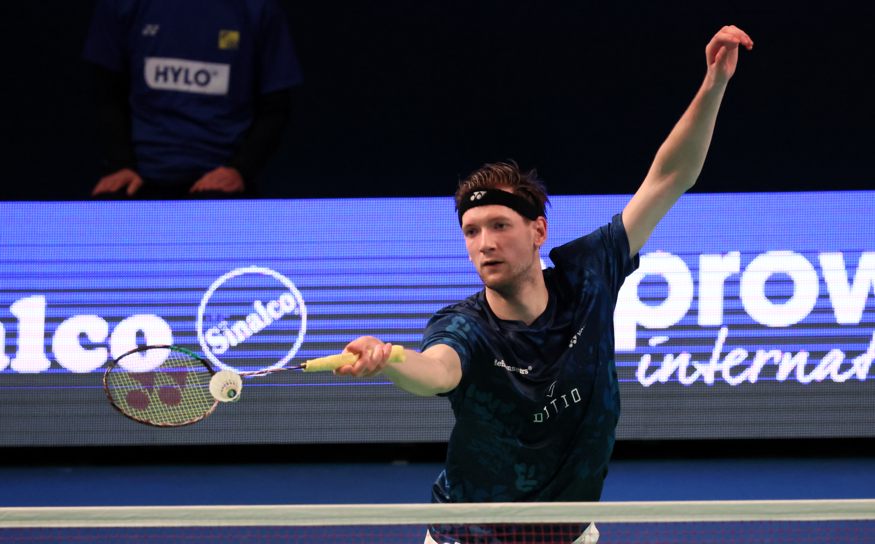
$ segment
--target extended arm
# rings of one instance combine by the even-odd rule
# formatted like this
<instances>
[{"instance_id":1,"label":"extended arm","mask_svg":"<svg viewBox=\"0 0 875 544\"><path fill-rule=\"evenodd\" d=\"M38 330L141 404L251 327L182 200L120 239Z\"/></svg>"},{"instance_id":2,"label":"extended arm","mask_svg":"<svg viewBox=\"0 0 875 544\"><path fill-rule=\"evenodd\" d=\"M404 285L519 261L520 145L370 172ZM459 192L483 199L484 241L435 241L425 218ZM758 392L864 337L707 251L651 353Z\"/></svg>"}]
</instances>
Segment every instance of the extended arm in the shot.
<instances>
[{"instance_id":1,"label":"extended arm","mask_svg":"<svg viewBox=\"0 0 875 544\"><path fill-rule=\"evenodd\" d=\"M355 364L342 367L334 371L340 375L365 377L381 373L391 380L399 387L416 395L429 396L450 391L461 381L461 363L458 354L449 346L442 344L433 345L421 353L405 349L406 360L402 363L387 363L392 346L370 336L363 336L347 345L346 350L360 355Z\"/></svg>"},{"instance_id":2,"label":"extended arm","mask_svg":"<svg viewBox=\"0 0 875 544\"><path fill-rule=\"evenodd\" d=\"M693 186L701 171L711 140L718 112L728 81L733 75L737 65L739 45L751 50L754 44L748 35L735 26L725 26L715 35L706 48L707 74L692 102L659 149L647 175L639 189L624 209L622 217L629 240L631 256L637 254L646 242L657 224L683 193Z\"/></svg>"}]
</instances>

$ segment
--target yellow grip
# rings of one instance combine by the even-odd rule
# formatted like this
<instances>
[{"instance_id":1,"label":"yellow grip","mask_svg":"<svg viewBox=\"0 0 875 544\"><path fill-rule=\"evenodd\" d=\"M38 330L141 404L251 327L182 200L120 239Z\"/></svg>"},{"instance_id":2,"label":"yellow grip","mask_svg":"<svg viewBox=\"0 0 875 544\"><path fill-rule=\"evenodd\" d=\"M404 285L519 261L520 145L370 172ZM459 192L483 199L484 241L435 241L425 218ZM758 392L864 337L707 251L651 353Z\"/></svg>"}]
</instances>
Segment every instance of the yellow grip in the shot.
<instances>
[{"instance_id":1,"label":"yellow grip","mask_svg":"<svg viewBox=\"0 0 875 544\"><path fill-rule=\"evenodd\" d=\"M307 361L302 365L305 372L332 371L343 366L354 364L358 360L359 355L349 352L343 352L338 354L310 360ZM392 363L402 363L405 359L405 355L403 346L397 345L393 345L388 361Z\"/></svg>"}]
</instances>

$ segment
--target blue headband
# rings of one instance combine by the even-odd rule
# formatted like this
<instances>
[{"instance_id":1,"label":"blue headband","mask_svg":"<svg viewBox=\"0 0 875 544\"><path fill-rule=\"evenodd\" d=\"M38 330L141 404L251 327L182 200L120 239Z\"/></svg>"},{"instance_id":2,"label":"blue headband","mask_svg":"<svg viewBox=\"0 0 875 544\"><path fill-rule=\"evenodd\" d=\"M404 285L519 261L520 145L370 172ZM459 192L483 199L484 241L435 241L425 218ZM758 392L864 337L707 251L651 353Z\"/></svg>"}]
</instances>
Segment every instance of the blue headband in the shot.
<instances>
[{"instance_id":1,"label":"blue headband","mask_svg":"<svg viewBox=\"0 0 875 544\"><path fill-rule=\"evenodd\" d=\"M534 220L543 215L543 212L537 207L524 198L520 196L501 189L483 189L471 191L462 197L458 206L458 214L459 224L462 225L462 218L465 212L474 207L489 205L499 205L507 207L515 211L527 219Z\"/></svg>"}]
</instances>

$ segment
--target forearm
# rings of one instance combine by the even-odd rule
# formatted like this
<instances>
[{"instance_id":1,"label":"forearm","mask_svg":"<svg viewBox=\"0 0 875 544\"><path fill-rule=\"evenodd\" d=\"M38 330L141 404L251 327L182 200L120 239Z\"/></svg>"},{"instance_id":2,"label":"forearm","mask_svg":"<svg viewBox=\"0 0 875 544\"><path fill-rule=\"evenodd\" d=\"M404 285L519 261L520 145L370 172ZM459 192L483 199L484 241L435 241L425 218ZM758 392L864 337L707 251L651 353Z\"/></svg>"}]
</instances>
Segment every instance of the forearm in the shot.
<instances>
[{"instance_id":1,"label":"forearm","mask_svg":"<svg viewBox=\"0 0 875 544\"><path fill-rule=\"evenodd\" d=\"M726 82L716 82L708 76L699 89L693 100L658 151L648 174L648 178L657 183L667 183L684 190L691 188L701 172L711 141L718 113L726 87Z\"/></svg>"},{"instance_id":2,"label":"forearm","mask_svg":"<svg viewBox=\"0 0 875 544\"><path fill-rule=\"evenodd\" d=\"M439 359L433 358L411 350L405 350L406 360L402 363L389 363L381 372L392 381L398 387L413 394L423 396L431 396L452 390L458 382L450 366Z\"/></svg>"},{"instance_id":3,"label":"forearm","mask_svg":"<svg viewBox=\"0 0 875 544\"><path fill-rule=\"evenodd\" d=\"M335 373L339 375L359 377L366 377L381 373L394 382L398 387L417 395L428 396L451 391L461 380L462 373L460 357L454 349L442 343L435 344L420 353L412 350L404 350L405 358L403 362L391 362L393 346L371 336L362 336L347 344L345 350L358 356L354 363L336 369Z\"/></svg>"},{"instance_id":4,"label":"forearm","mask_svg":"<svg viewBox=\"0 0 875 544\"><path fill-rule=\"evenodd\" d=\"M293 103L293 90L287 89L266 95L260 98L252 123L231 160L227 166L233 167L239 171L247 184L251 183L264 166L268 159L276 150L291 114Z\"/></svg>"},{"instance_id":5,"label":"forearm","mask_svg":"<svg viewBox=\"0 0 875 544\"><path fill-rule=\"evenodd\" d=\"M649 172L641 186L623 210L622 219L629 241L630 255L634 256L642 249L656 226L683 193L693 186L701 171L710 145L718 113L727 84L735 72L738 56L739 45L752 50L753 42L747 34L733 26L724 26L712 39L706 48L707 75L693 100L658 151Z\"/></svg>"},{"instance_id":6,"label":"forearm","mask_svg":"<svg viewBox=\"0 0 875 544\"><path fill-rule=\"evenodd\" d=\"M104 168L107 173L112 173L125 168L136 169L136 160L131 135L130 112L128 104L128 92L127 83L124 75L90 63L88 67L93 85L96 105L97 124L104 162Z\"/></svg>"}]
</instances>

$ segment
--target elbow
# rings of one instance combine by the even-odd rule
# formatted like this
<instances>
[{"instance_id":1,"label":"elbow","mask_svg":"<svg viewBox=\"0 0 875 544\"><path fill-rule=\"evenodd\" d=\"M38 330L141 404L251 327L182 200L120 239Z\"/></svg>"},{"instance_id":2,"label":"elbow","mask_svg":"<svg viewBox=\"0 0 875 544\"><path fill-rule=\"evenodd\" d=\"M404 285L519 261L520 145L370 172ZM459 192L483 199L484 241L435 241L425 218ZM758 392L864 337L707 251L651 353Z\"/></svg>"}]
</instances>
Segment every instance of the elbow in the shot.
<instances>
[{"instance_id":1,"label":"elbow","mask_svg":"<svg viewBox=\"0 0 875 544\"><path fill-rule=\"evenodd\" d=\"M459 382L459 380L453 380L450 376L446 376L445 379L433 384L422 393L416 393L422 396L434 396L448 393L455 389Z\"/></svg>"},{"instance_id":2,"label":"elbow","mask_svg":"<svg viewBox=\"0 0 875 544\"><path fill-rule=\"evenodd\" d=\"M409 392L417 396L422 397L431 397L439 395L446 392L441 390L433 389L423 390L410 390Z\"/></svg>"},{"instance_id":3,"label":"elbow","mask_svg":"<svg viewBox=\"0 0 875 544\"><path fill-rule=\"evenodd\" d=\"M652 165L648 176L652 176L658 185L675 193L682 193L692 188L695 184L702 171L704 164L704 156L695 159L673 156L666 157L659 154Z\"/></svg>"},{"instance_id":4,"label":"elbow","mask_svg":"<svg viewBox=\"0 0 875 544\"><path fill-rule=\"evenodd\" d=\"M408 392L421 397L430 397L448 393L454 389L454 387L446 387L434 385L426 386L418 386L402 387Z\"/></svg>"},{"instance_id":5,"label":"elbow","mask_svg":"<svg viewBox=\"0 0 875 544\"><path fill-rule=\"evenodd\" d=\"M685 193L694 187L698 178L700 171L693 172L672 172L659 177L657 185L667 192L678 195Z\"/></svg>"},{"instance_id":6,"label":"elbow","mask_svg":"<svg viewBox=\"0 0 875 544\"><path fill-rule=\"evenodd\" d=\"M679 188L680 192L684 193L690 190L695 186L698 179L698 175L694 176L687 181L681 184Z\"/></svg>"},{"instance_id":7,"label":"elbow","mask_svg":"<svg viewBox=\"0 0 875 544\"><path fill-rule=\"evenodd\" d=\"M461 379L461 369L459 368L457 373L454 367L449 368L436 380L424 387L422 392L413 392L421 396L432 396L449 393L457 387Z\"/></svg>"},{"instance_id":8,"label":"elbow","mask_svg":"<svg viewBox=\"0 0 875 544\"><path fill-rule=\"evenodd\" d=\"M395 385L408 392L417 396L429 397L441 394L448 393L456 388L461 378L461 372L455 380L451 372L426 374L416 373L410 374L406 373L401 369L391 368L386 370L382 373L391 380Z\"/></svg>"},{"instance_id":9,"label":"elbow","mask_svg":"<svg viewBox=\"0 0 875 544\"><path fill-rule=\"evenodd\" d=\"M693 188L697 181L701 172L701 168L694 168L696 169L684 170L679 171L668 177L667 184L668 182L670 188L677 194L681 194Z\"/></svg>"}]
</instances>

